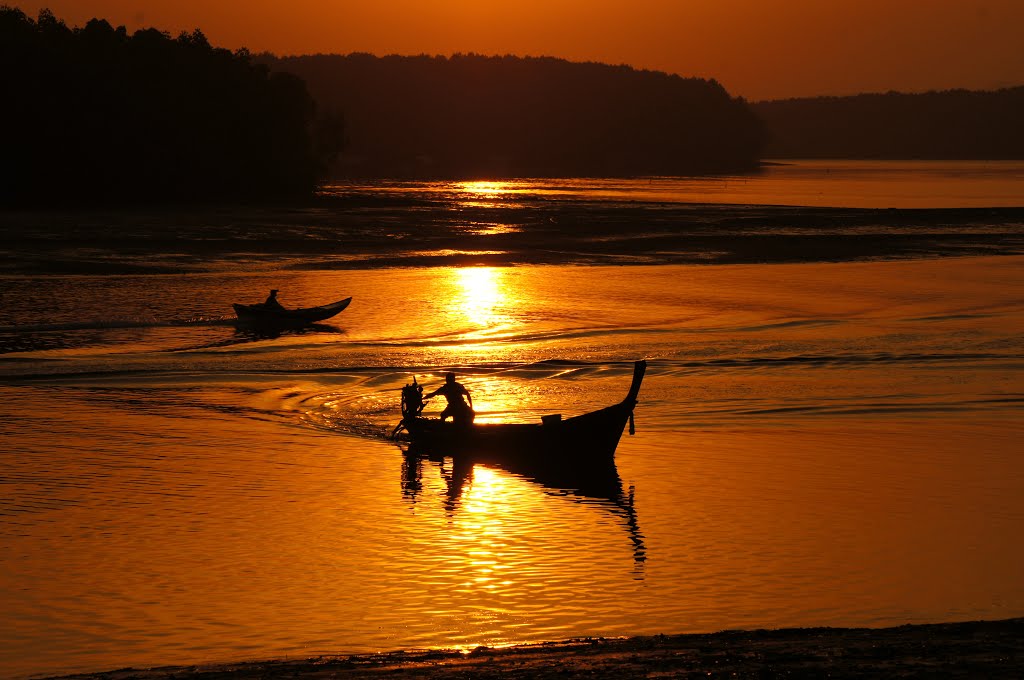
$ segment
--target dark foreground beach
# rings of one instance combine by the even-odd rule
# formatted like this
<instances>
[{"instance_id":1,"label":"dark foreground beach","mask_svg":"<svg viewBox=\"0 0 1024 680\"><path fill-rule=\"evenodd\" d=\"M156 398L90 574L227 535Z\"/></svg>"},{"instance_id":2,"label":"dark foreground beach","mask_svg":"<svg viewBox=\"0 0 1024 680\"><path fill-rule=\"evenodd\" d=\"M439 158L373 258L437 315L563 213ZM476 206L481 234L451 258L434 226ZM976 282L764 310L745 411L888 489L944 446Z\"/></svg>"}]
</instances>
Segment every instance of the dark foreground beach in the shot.
<instances>
[{"instance_id":1,"label":"dark foreground beach","mask_svg":"<svg viewBox=\"0 0 1024 680\"><path fill-rule=\"evenodd\" d=\"M185 678L362 678L366 677L447 678L701 677L706 678L1024 678L1024 617L1006 620L905 626L879 629L855 628L815 628L743 631L620 639L591 639L499 649L481 647L467 653L448 651L408 652L148 669L127 669L68 677L111 680Z\"/></svg>"}]
</instances>

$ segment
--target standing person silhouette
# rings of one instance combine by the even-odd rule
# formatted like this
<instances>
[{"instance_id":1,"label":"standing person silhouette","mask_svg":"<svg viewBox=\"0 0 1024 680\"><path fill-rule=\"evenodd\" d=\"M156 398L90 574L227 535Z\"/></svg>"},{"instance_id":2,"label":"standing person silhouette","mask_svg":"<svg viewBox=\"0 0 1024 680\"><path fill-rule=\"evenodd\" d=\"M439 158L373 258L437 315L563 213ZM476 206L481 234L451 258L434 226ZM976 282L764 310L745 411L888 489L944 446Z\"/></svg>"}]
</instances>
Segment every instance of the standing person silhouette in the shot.
<instances>
[{"instance_id":1,"label":"standing person silhouette","mask_svg":"<svg viewBox=\"0 0 1024 680\"><path fill-rule=\"evenodd\" d=\"M442 423L450 416L456 424L467 424L472 423L475 417L475 413L472 407L472 398L468 390L461 384L456 381L455 373L447 373L445 384L424 397L428 399L441 393L446 399L447 405L440 415Z\"/></svg>"}]
</instances>

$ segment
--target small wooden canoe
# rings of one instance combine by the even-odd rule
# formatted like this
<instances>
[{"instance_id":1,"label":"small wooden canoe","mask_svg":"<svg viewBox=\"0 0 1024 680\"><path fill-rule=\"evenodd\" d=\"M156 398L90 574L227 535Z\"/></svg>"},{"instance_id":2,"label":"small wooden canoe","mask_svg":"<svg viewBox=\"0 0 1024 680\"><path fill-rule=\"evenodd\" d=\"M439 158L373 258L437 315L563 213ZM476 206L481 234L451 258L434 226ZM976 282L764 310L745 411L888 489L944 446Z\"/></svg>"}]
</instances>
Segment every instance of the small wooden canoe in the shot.
<instances>
[{"instance_id":1,"label":"small wooden canoe","mask_svg":"<svg viewBox=\"0 0 1024 680\"><path fill-rule=\"evenodd\" d=\"M239 323L249 325L284 327L295 326L301 326L320 322L332 317L344 310L350 303L353 298L349 297L332 303L314 307L293 309L289 309L277 306L268 306L262 303L253 305L233 304Z\"/></svg>"},{"instance_id":2,"label":"small wooden canoe","mask_svg":"<svg viewBox=\"0 0 1024 680\"><path fill-rule=\"evenodd\" d=\"M424 453L446 455L467 454L484 456L499 454L528 460L554 456L566 461L574 460L591 463L611 461L627 422L631 422L639 391L646 369L646 361L636 361L632 381L627 397L619 403L596 411L565 419L558 416L544 416L541 423L465 423L443 422L439 419L420 417L417 409L407 410L403 402L403 420L401 425L407 432L411 450Z\"/></svg>"}]
</instances>

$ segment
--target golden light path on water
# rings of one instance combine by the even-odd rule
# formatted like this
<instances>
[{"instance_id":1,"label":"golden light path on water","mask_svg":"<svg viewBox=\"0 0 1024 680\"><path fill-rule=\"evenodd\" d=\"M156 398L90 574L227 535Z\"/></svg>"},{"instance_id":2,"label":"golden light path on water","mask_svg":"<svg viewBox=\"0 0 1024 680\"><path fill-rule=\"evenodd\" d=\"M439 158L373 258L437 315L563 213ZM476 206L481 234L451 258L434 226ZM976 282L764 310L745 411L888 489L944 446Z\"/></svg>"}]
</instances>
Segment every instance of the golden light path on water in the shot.
<instances>
[{"instance_id":1,"label":"golden light path on water","mask_svg":"<svg viewBox=\"0 0 1024 680\"><path fill-rule=\"evenodd\" d=\"M460 295L452 301L452 308L456 310L469 322L482 329L487 329L497 324L510 321L510 316L501 313L501 308L508 305L508 295L502 270L492 267L471 267L451 269L451 274L455 281Z\"/></svg>"},{"instance_id":2,"label":"golden light path on water","mask_svg":"<svg viewBox=\"0 0 1024 680\"><path fill-rule=\"evenodd\" d=\"M493 351L493 342L511 334L513 330L514 318L508 311L515 298L509 282L508 268L483 267L467 267L447 269L446 283L449 289L446 307L449 328L463 329L452 349L457 352L476 351L484 353ZM475 408L479 415L479 422L492 422L501 419L500 415L515 409L515 395L504 392L493 381L477 380L471 382Z\"/></svg>"},{"instance_id":3,"label":"golden light path on water","mask_svg":"<svg viewBox=\"0 0 1024 680\"><path fill-rule=\"evenodd\" d=\"M521 182L499 181L466 181L454 183L453 187L457 203L462 208L487 208L494 207L510 197L529 194L531 190L530 186ZM477 225L473 231L483 234L493 234L506 233L512 230L509 225L497 224Z\"/></svg>"},{"instance_id":4,"label":"golden light path on water","mask_svg":"<svg viewBox=\"0 0 1024 680\"><path fill-rule=\"evenodd\" d=\"M489 196L505 194L511 191L511 184L507 182L497 181L466 181L457 184L458 188L464 192L473 195L478 195Z\"/></svg>"},{"instance_id":5,"label":"golden light path on water","mask_svg":"<svg viewBox=\"0 0 1024 680\"><path fill-rule=\"evenodd\" d=\"M481 467L473 471L472 485L461 506L466 514L460 525L461 533L467 544L477 546L466 549L464 559L467 564L463 572L474 576L462 586L470 589L479 588L492 591L500 585L509 586L513 581L502 579L500 572L508 566L502 563L499 545L505 533L499 510L501 502L508 502L507 493L508 478L500 476L489 468Z\"/></svg>"}]
</instances>

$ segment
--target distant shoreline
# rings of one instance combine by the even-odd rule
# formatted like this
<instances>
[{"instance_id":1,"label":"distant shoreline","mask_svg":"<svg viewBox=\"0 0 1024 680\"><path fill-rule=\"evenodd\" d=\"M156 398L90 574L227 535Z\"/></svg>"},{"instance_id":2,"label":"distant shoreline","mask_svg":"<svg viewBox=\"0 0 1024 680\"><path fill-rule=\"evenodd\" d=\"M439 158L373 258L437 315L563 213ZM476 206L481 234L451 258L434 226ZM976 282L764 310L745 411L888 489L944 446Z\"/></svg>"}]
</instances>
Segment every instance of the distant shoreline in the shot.
<instances>
[{"instance_id":1,"label":"distant shoreline","mask_svg":"<svg viewBox=\"0 0 1024 680\"><path fill-rule=\"evenodd\" d=\"M188 666L174 666L144 669L127 668L105 672L58 676L66 680L154 680L204 678L230 678L237 680L291 678L374 678L411 677L427 679L456 677L499 678L651 677L663 674L675 677L827 677L835 679L872 677L985 678L1019 678L1024 676L1024 617L997 621L907 625L885 628L803 628L634 637L626 639L586 639L494 649L481 647L467 653L455 651L415 651Z\"/></svg>"}]
</instances>

